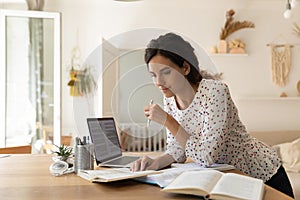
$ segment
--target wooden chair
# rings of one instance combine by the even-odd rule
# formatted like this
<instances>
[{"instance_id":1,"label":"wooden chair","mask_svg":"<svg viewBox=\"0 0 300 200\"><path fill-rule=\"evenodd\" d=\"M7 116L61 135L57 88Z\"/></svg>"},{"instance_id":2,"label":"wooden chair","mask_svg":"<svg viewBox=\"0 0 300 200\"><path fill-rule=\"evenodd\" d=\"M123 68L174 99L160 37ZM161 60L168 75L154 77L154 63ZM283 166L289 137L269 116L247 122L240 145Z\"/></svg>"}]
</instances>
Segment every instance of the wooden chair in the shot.
<instances>
[{"instance_id":1,"label":"wooden chair","mask_svg":"<svg viewBox=\"0 0 300 200\"><path fill-rule=\"evenodd\" d=\"M67 146L70 146L71 145L72 137L73 136L61 136L61 144L63 144Z\"/></svg>"},{"instance_id":2,"label":"wooden chair","mask_svg":"<svg viewBox=\"0 0 300 200\"><path fill-rule=\"evenodd\" d=\"M0 154L31 154L31 148L33 148L29 145L25 145L27 146L20 146L10 147L0 148Z\"/></svg>"}]
</instances>

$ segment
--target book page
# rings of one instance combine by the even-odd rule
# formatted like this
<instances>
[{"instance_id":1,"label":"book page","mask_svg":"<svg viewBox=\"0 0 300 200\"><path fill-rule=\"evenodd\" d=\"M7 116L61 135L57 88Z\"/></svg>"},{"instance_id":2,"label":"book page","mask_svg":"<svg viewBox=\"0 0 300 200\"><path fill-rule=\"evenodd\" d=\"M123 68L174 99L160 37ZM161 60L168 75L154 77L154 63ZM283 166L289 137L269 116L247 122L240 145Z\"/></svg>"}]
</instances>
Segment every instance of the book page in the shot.
<instances>
[{"instance_id":1,"label":"book page","mask_svg":"<svg viewBox=\"0 0 300 200\"><path fill-rule=\"evenodd\" d=\"M215 170L207 170L203 171L187 171L182 173L176 178L167 186L161 191L173 191L175 192L179 190L182 191L186 190L186 192L181 192L183 193L187 193L201 195L207 195L213 188L217 181L221 178L223 173ZM195 193L187 191L189 190L193 191L197 190L200 191L204 191L203 193L199 192Z\"/></svg>"},{"instance_id":2,"label":"book page","mask_svg":"<svg viewBox=\"0 0 300 200\"><path fill-rule=\"evenodd\" d=\"M225 199L224 196L230 196L242 199L255 200L257 200L262 199L264 186L263 181L259 179L257 179L243 175L229 173L222 176L222 177L211 192L211 197L217 199L217 196L223 196L222 200L223 199Z\"/></svg>"},{"instance_id":3,"label":"book page","mask_svg":"<svg viewBox=\"0 0 300 200\"><path fill-rule=\"evenodd\" d=\"M180 174L183 172L187 171L208 170L214 169L215 170L223 171L227 170L234 169L234 167L230 165L226 164L213 164L211 167L207 168L202 167L196 163L194 162L191 162L187 163L173 163L170 168L162 170L159 171L162 173L150 175L143 177L135 178L135 180L146 183L157 185L163 188L165 187L172 181Z\"/></svg>"},{"instance_id":4,"label":"book page","mask_svg":"<svg viewBox=\"0 0 300 200\"><path fill-rule=\"evenodd\" d=\"M194 162L191 162L187 163L173 163L172 162L171 167L174 168L192 169L193 170L198 169L207 170L212 169L222 171L230 170L235 169L235 167L231 165L227 164L219 164L215 163L208 167L202 167L198 164Z\"/></svg>"},{"instance_id":5,"label":"book page","mask_svg":"<svg viewBox=\"0 0 300 200\"><path fill-rule=\"evenodd\" d=\"M135 180L140 181L145 183L154 184L159 186L163 188L165 187L171 182L180 174L185 171L187 171L186 169L178 168L167 168L169 169L160 170L161 173L148 175L144 177L135 178Z\"/></svg>"},{"instance_id":6,"label":"book page","mask_svg":"<svg viewBox=\"0 0 300 200\"><path fill-rule=\"evenodd\" d=\"M142 176L147 176L145 175L156 173L161 173L158 171L150 170L134 172L130 171L130 169L128 168L119 168L117 169L95 170L84 170L80 171L79 176L80 176L91 181L107 182L111 181L127 179Z\"/></svg>"}]
</instances>

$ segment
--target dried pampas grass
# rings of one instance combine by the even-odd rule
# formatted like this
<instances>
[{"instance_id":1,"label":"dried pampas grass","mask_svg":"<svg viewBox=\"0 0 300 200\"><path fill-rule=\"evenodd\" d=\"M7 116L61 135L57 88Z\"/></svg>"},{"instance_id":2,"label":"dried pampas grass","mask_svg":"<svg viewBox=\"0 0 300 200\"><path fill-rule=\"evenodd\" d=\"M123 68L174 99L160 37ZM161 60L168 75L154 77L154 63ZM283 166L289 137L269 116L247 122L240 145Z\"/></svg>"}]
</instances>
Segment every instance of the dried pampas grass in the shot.
<instances>
[{"instance_id":1,"label":"dried pampas grass","mask_svg":"<svg viewBox=\"0 0 300 200\"><path fill-rule=\"evenodd\" d=\"M226 14L226 21L224 27L222 28L219 36L220 40L225 40L228 36L237 31L244 28L253 28L255 27L254 23L253 23L249 21L234 21L234 17L235 11L231 9L232 10L227 11Z\"/></svg>"},{"instance_id":2,"label":"dried pampas grass","mask_svg":"<svg viewBox=\"0 0 300 200\"><path fill-rule=\"evenodd\" d=\"M297 23L294 23L293 26L293 30L296 36L300 38L300 28Z\"/></svg>"}]
</instances>

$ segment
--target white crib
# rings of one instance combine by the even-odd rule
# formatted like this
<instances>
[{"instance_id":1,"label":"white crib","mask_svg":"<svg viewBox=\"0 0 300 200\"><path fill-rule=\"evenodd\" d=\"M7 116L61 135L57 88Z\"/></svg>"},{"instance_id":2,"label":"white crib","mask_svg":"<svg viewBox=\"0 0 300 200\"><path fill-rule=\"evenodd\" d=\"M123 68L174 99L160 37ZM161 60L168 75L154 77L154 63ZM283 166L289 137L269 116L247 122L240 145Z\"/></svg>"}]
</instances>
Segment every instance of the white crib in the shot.
<instances>
[{"instance_id":1,"label":"white crib","mask_svg":"<svg viewBox=\"0 0 300 200\"><path fill-rule=\"evenodd\" d=\"M147 127L146 124L126 123L120 123L118 129L119 127L119 132L120 142L123 150L125 151L129 151L133 152L138 151L164 151L165 149L166 136L165 129L160 127L150 126L150 128Z\"/></svg>"}]
</instances>

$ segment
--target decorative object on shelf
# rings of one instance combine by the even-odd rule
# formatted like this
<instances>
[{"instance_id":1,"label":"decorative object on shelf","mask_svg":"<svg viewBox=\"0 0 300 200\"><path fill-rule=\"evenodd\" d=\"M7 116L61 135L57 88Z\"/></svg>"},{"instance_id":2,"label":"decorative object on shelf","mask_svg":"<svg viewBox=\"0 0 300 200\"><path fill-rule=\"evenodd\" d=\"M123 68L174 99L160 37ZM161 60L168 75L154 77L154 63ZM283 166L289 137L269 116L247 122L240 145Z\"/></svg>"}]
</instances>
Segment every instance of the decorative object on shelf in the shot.
<instances>
[{"instance_id":1,"label":"decorative object on shelf","mask_svg":"<svg viewBox=\"0 0 300 200\"><path fill-rule=\"evenodd\" d=\"M300 28L297 23L294 23L293 26L293 32L300 40Z\"/></svg>"},{"instance_id":2,"label":"decorative object on shelf","mask_svg":"<svg viewBox=\"0 0 300 200\"><path fill-rule=\"evenodd\" d=\"M232 10L227 11L226 14L226 21L224 26L221 31L220 36L220 40L226 40L227 37L237 31L244 28L254 28L255 26L253 22L247 21L234 21L233 15L235 14L235 11L231 9Z\"/></svg>"},{"instance_id":3,"label":"decorative object on shelf","mask_svg":"<svg viewBox=\"0 0 300 200\"><path fill-rule=\"evenodd\" d=\"M227 41L225 40L220 40L219 42L218 49L218 53L227 53Z\"/></svg>"},{"instance_id":4,"label":"decorative object on shelf","mask_svg":"<svg viewBox=\"0 0 300 200\"><path fill-rule=\"evenodd\" d=\"M282 92L280 96L281 97L288 97L288 95L284 92Z\"/></svg>"},{"instance_id":5,"label":"decorative object on shelf","mask_svg":"<svg viewBox=\"0 0 300 200\"><path fill-rule=\"evenodd\" d=\"M230 50L229 53L245 53L245 43L243 42L239 39L235 39L230 41L229 40L228 46Z\"/></svg>"},{"instance_id":6,"label":"decorative object on shelf","mask_svg":"<svg viewBox=\"0 0 300 200\"><path fill-rule=\"evenodd\" d=\"M218 49L217 46L213 46L210 50L210 54L211 53L213 54L218 53Z\"/></svg>"},{"instance_id":7,"label":"decorative object on shelf","mask_svg":"<svg viewBox=\"0 0 300 200\"><path fill-rule=\"evenodd\" d=\"M79 96L88 95L88 94L93 92L97 88L97 84L91 71L91 66L86 65L82 67L79 63L80 63L80 51L78 47L75 47L72 51L71 64L70 77L70 81L68 82L68 86L70 86L70 95L73 96Z\"/></svg>"},{"instance_id":8,"label":"decorative object on shelf","mask_svg":"<svg viewBox=\"0 0 300 200\"><path fill-rule=\"evenodd\" d=\"M297 89L299 96L300 94L300 79L297 83Z\"/></svg>"},{"instance_id":9,"label":"decorative object on shelf","mask_svg":"<svg viewBox=\"0 0 300 200\"><path fill-rule=\"evenodd\" d=\"M291 49L292 45L286 44L278 44L280 45L272 44L268 44L268 47L269 45L271 49L272 63L272 79L275 84L281 87L285 86L287 84L288 80L288 76L290 71L291 65Z\"/></svg>"},{"instance_id":10,"label":"decorative object on shelf","mask_svg":"<svg viewBox=\"0 0 300 200\"><path fill-rule=\"evenodd\" d=\"M221 53L227 53L227 45L226 40L228 37L228 36L241 29L246 28L253 28L255 27L254 23L253 23L249 21L234 21L234 17L235 11L232 9L231 9L226 12L226 20L224 26L221 30L221 31L219 35L220 42L218 52Z\"/></svg>"}]
</instances>

